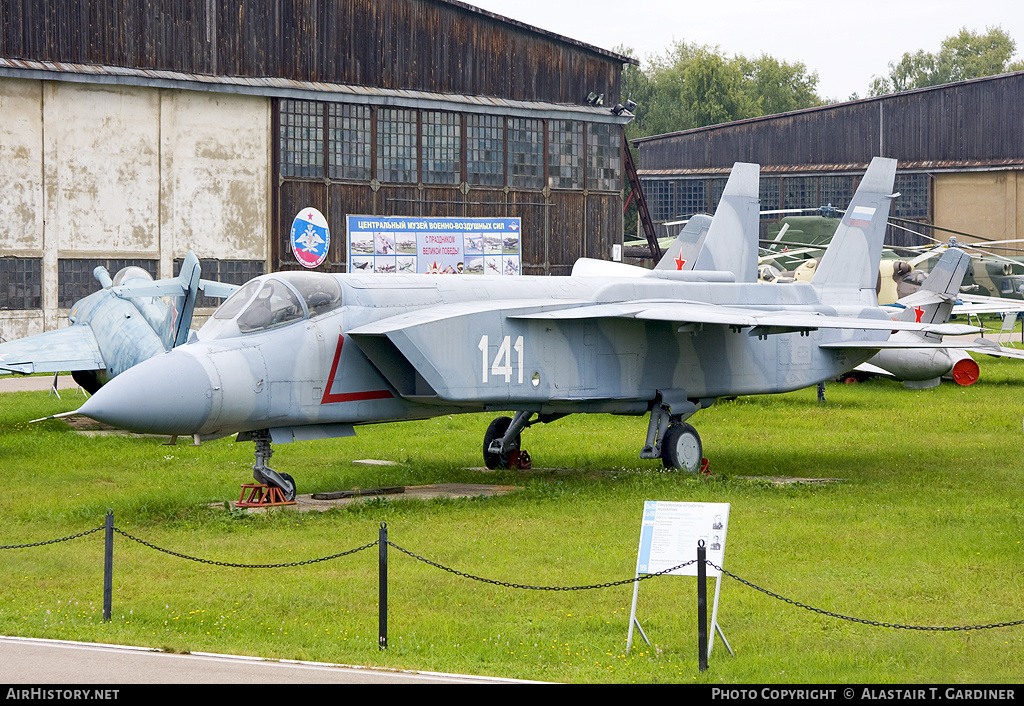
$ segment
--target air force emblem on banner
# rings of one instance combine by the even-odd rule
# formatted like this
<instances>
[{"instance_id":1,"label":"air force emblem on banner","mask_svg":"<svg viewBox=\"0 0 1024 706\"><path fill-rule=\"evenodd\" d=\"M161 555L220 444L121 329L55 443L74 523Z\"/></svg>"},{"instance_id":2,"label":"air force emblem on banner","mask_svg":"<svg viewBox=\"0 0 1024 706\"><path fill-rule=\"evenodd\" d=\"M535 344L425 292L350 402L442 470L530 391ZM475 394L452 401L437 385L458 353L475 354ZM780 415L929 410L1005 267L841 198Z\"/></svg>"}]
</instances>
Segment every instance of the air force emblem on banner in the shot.
<instances>
[{"instance_id":1,"label":"air force emblem on banner","mask_svg":"<svg viewBox=\"0 0 1024 706\"><path fill-rule=\"evenodd\" d=\"M307 208L300 211L293 220L290 237L291 249L296 259L303 267L314 268L321 264L326 258L330 241L330 235L328 225L325 218L317 209Z\"/></svg>"}]
</instances>

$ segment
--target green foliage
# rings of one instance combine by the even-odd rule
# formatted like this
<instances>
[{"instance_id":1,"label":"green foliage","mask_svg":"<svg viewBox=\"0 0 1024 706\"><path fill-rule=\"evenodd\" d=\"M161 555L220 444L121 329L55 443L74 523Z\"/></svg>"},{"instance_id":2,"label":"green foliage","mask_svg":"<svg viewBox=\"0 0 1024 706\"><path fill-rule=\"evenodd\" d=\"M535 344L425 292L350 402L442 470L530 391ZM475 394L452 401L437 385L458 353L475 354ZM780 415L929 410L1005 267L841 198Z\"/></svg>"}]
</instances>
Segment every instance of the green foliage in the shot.
<instances>
[{"instance_id":1,"label":"green foliage","mask_svg":"<svg viewBox=\"0 0 1024 706\"><path fill-rule=\"evenodd\" d=\"M662 55L653 55L646 60L647 68L627 66L623 73L622 95L637 102L636 118L627 128L627 137L633 138L666 133L820 105L822 101L816 92L818 77L817 72L809 72L804 64L782 62L766 54L751 59L743 56L727 57L719 48L694 43L674 42ZM631 56L630 49L619 47L618 51Z\"/></svg>"},{"instance_id":2,"label":"green foliage","mask_svg":"<svg viewBox=\"0 0 1024 706\"><path fill-rule=\"evenodd\" d=\"M885 77L873 77L869 95L881 95L978 78L1024 69L1024 61L1010 62L1016 50L1016 42L999 26L986 28L985 34L969 31L965 26L958 33L943 40L937 54L921 50L904 53L899 61L889 63L889 74Z\"/></svg>"},{"instance_id":3,"label":"green foliage","mask_svg":"<svg viewBox=\"0 0 1024 706\"><path fill-rule=\"evenodd\" d=\"M487 498L417 501L399 496L376 497L328 512L247 514L224 509L251 475L253 445L224 440L169 448L161 437L85 436L58 420L28 426L24 421L75 407L40 393L0 394L0 466L5 470L4 545L36 543L100 527L109 507L119 530L162 548L221 564L199 563L152 549L119 534L115 538L113 620L102 622L102 532L37 548L0 550L0 634L147 646L177 652L202 651L566 682L833 683L1016 683L1024 669L1024 629L1019 627L959 632L896 630L812 613L726 578L721 587L719 621L737 657L716 641L708 673L696 670L695 586L691 578L665 577L641 582L637 614L653 646L636 637L631 653L624 652L633 584L578 591L524 590L504 583L541 587L587 586L632 579L644 500L728 502L731 506L725 569L786 598L842 615L897 624L935 626L983 625L1021 619L1019 595L1024 509L1021 464L1020 362L982 359L979 383L912 392L891 381L827 386L827 403L817 403L815 389L718 403L695 417L713 473L707 478L663 471L660 462L637 459L647 419L578 414L524 433L535 470L489 472L481 468L481 437L492 415L465 415L362 428L354 438L277 445L272 466L295 477L302 492L453 482L515 485L515 493ZM394 545L487 583L444 571L389 548L389 649L377 650L377 551L375 546L341 558L277 569L246 569L223 565L305 562L372 544L383 521ZM831 483L778 484L774 478L833 479ZM353 464L366 457L399 462L394 467Z\"/></svg>"}]
</instances>

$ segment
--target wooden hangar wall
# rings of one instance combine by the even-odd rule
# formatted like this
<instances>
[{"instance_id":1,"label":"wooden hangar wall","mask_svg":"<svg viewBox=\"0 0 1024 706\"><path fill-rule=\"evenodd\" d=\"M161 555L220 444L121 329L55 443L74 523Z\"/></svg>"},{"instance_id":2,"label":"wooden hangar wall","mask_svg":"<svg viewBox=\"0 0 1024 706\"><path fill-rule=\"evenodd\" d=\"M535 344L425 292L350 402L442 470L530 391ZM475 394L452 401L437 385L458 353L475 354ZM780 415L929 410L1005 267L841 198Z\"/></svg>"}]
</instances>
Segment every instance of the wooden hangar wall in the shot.
<instances>
[{"instance_id":1,"label":"wooden hangar wall","mask_svg":"<svg viewBox=\"0 0 1024 706\"><path fill-rule=\"evenodd\" d=\"M111 270L134 263L159 276L171 276L188 248L200 255L206 276L240 282L262 272L295 266L288 243L290 221L301 207L316 206L327 216L334 236L324 271L345 269L345 214L522 217L523 272L565 274L579 255L607 257L622 233L621 120L607 110L618 101L622 65L631 59L449 0L351 0L329 3L312 0L167 0L161 3L0 0L0 140L0 235L0 335L10 339L56 327L72 302L98 288L91 271L99 263ZM584 104L591 91L605 98L601 108Z\"/></svg>"},{"instance_id":2,"label":"wooden hangar wall","mask_svg":"<svg viewBox=\"0 0 1024 706\"><path fill-rule=\"evenodd\" d=\"M895 157L899 163L895 190L902 194L893 204L893 215L997 239L1024 238L1024 107L1024 73L1020 72L636 140L638 168L654 221L672 221L696 212L713 212L733 161L757 162L762 166L761 210L846 206L872 156ZM911 232L889 229L888 242L901 246L925 241ZM762 228L779 216L763 216Z\"/></svg>"}]
</instances>

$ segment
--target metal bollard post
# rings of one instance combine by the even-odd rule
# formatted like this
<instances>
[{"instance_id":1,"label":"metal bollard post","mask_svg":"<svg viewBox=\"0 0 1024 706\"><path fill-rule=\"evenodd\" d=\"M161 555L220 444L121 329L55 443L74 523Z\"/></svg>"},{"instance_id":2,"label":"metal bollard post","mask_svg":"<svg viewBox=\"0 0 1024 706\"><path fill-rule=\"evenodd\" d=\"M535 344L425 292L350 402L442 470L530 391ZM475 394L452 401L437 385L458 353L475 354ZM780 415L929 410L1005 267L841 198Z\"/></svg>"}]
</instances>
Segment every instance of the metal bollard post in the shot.
<instances>
[{"instance_id":1,"label":"metal bollard post","mask_svg":"<svg viewBox=\"0 0 1024 706\"><path fill-rule=\"evenodd\" d=\"M387 648L387 528L386 522L381 522L380 526L378 546L379 552L379 649L383 650Z\"/></svg>"},{"instance_id":2,"label":"metal bollard post","mask_svg":"<svg viewBox=\"0 0 1024 706\"><path fill-rule=\"evenodd\" d=\"M105 546L104 569L103 608L103 622L109 622L111 618L112 598L112 579L113 545L114 532L113 513L112 509L108 509L105 520Z\"/></svg>"},{"instance_id":3,"label":"metal bollard post","mask_svg":"<svg viewBox=\"0 0 1024 706\"><path fill-rule=\"evenodd\" d=\"M706 671L708 664L707 652L708 640L707 611L706 560L706 548L703 540L698 540L697 555L698 573L698 660L700 672Z\"/></svg>"}]
</instances>

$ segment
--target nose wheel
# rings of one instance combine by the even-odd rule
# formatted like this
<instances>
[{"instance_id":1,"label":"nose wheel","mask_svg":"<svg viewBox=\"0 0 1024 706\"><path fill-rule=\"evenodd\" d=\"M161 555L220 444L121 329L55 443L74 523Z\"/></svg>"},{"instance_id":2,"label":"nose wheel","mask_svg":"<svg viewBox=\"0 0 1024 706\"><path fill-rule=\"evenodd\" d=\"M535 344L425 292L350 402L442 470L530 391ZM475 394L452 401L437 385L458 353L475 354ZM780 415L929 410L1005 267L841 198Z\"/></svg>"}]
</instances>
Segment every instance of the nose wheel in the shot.
<instances>
[{"instance_id":1,"label":"nose wheel","mask_svg":"<svg viewBox=\"0 0 1024 706\"><path fill-rule=\"evenodd\" d=\"M268 430L262 430L252 433L255 446L255 455L256 461L253 467L253 477L259 484L275 486L281 490L286 501L290 502L295 500L296 494L296 486L293 478L288 473L278 473L265 464L273 453Z\"/></svg>"}]
</instances>

